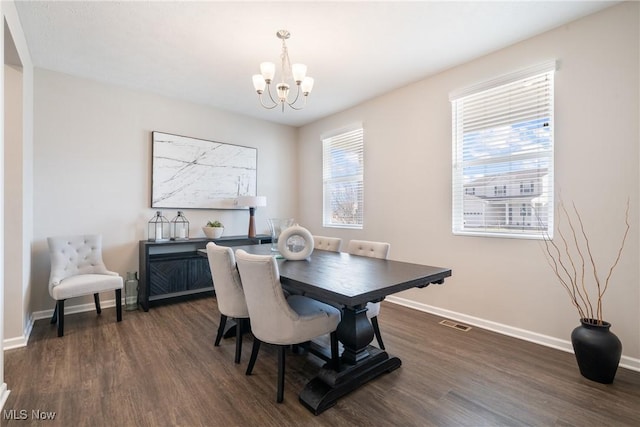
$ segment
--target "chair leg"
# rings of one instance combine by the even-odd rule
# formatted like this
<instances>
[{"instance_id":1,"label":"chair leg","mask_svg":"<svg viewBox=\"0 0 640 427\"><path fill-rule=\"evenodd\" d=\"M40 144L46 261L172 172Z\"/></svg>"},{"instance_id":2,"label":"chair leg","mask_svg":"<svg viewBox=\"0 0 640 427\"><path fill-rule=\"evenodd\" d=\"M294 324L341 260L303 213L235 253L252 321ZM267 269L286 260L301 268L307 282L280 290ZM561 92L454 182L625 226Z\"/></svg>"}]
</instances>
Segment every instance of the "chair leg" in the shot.
<instances>
[{"instance_id":1,"label":"chair leg","mask_svg":"<svg viewBox=\"0 0 640 427\"><path fill-rule=\"evenodd\" d=\"M98 293L94 293L94 300L96 308L97 313L100 314L101 314L101 309L99 295Z\"/></svg>"},{"instance_id":2,"label":"chair leg","mask_svg":"<svg viewBox=\"0 0 640 427\"><path fill-rule=\"evenodd\" d=\"M333 331L330 335L331 351L331 361L334 370L339 371L340 367L340 361L338 341L337 336L337 332Z\"/></svg>"},{"instance_id":3,"label":"chair leg","mask_svg":"<svg viewBox=\"0 0 640 427\"><path fill-rule=\"evenodd\" d=\"M284 382L285 360L285 349L289 346L284 346L280 345L278 348L278 367L277 398L277 402L279 403L283 402L284 388Z\"/></svg>"},{"instance_id":4,"label":"chair leg","mask_svg":"<svg viewBox=\"0 0 640 427\"><path fill-rule=\"evenodd\" d=\"M226 325L227 317L226 315L221 314L220 317L219 327L217 333L214 344L214 346L219 346L219 345L224 333L224 329Z\"/></svg>"},{"instance_id":5,"label":"chair leg","mask_svg":"<svg viewBox=\"0 0 640 427\"><path fill-rule=\"evenodd\" d=\"M58 320L57 318L58 330L58 337L62 337L63 336L64 324L64 300L59 300L58 299L56 309L57 307L57 312Z\"/></svg>"},{"instance_id":6,"label":"chair leg","mask_svg":"<svg viewBox=\"0 0 640 427\"><path fill-rule=\"evenodd\" d=\"M117 322L121 322L122 320L122 289L116 289L115 292L116 306Z\"/></svg>"},{"instance_id":7,"label":"chair leg","mask_svg":"<svg viewBox=\"0 0 640 427\"><path fill-rule=\"evenodd\" d=\"M57 300L54 309L53 315L50 322L52 324L56 324L57 322L57 317L58 319L57 312L58 314L58 309Z\"/></svg>"},{"instance_id":8,"label":"chair leg","mask_svg":"<svg viewBox=\"0 0 640 427\"><path fill-rule=\"evenodd\" d=\"M237 324L236 327L236 339L235 360L235 364L239 364L241 359L242 341L243 332L244 324L245 319L236 319Z\"/></svg>"},{"instance_id":9,"label":"chair leg","mask_svg":"<svg viewBox=\"0 0 640 427\"><path fill-rule=\"evenodd\" d=\"M248 366L247 365L246 375L251 375L254 366L256 361L261 342L260 340L254 337L251 356L250 355L250 360Z\"/></svg>"},{"instance_id":10,"label":"chair leg","mask_svg":"<svg viewBox=\"0 0 640 427\"><path fill-rule=\"evenodd\" d=\"M370 318L374 331L374 333L376 337L378 344L381 350L385 350L385 347L382 340L378 322L377 316Z\"/></svg>"}]
</instances>

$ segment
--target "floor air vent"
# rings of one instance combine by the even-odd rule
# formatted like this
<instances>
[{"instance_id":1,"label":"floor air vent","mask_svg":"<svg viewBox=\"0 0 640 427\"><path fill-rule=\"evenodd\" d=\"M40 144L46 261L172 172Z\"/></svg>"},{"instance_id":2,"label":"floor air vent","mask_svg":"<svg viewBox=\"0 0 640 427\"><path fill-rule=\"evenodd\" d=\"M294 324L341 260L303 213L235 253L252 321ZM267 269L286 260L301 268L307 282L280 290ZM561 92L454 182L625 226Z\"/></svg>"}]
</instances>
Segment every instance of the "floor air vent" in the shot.
<instances>
[{"instance_id":1,"label":"floor air vent","mask_svg":"<svg viewBox=\"0 0 640 427\"><path fill-rule=\"evenodd\" d=\"M466 325L460 324L450 320L443 320L439 322L442 325L447 326L455 329L460 330L465 332L470 330L471 328L472 327Z\"/></svg>"}]
</instances>

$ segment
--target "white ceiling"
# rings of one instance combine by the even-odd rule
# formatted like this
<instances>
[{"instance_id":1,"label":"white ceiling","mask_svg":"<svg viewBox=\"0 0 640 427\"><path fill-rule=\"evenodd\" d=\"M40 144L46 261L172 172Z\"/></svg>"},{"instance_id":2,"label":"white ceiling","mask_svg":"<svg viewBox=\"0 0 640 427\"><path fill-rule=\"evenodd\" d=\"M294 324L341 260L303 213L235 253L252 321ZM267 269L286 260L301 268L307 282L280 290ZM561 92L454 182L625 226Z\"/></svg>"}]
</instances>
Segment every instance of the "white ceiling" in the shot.
<instances>
[{"instance_id":1,"label":"white ceiling","mask_svg":"<svg viewBox=\"0 0 640 427\"><path fill-rule=\"evenodd\" d=\"M15 1L34 66L199 103L277 123L299 126L353 106L381 94L510 45L614 4L610 1L492 1L336 2L317 1L255 2L129 1L125 2L67 1ZM278 63L281 45L275 34L278 29L288 29L292 35L287 43L292 62L307 63L309 75L316 79L307 108L301 111L265 110L259 106L251 81L263 60Z\"/></svg>"}]
</instances>

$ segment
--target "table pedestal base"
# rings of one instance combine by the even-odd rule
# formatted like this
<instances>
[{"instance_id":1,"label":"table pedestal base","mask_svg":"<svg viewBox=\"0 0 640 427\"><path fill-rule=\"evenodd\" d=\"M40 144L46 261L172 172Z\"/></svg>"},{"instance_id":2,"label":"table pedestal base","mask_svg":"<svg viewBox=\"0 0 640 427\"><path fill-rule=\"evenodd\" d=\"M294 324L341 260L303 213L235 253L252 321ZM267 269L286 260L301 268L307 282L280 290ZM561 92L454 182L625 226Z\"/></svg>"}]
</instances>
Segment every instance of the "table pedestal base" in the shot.
<instances>
[{"instance_id":1,"label":"table pedestal base","mask_svg":"<svg viewBox=\"0 0 640 427\"><path fill-rule=\"evenodd\" d=\"M347 394L369 381L385 373L393 371L401 366L401 360L396 357L390 357L386 352L372 346L368 346L369 357L354 365L343 364L338 371L334 370L330 363L324 366L318 375L307 384L299 396L300 402L312 412L317 415L334 405L339 398Z\"/></svg>"}]
</instances>

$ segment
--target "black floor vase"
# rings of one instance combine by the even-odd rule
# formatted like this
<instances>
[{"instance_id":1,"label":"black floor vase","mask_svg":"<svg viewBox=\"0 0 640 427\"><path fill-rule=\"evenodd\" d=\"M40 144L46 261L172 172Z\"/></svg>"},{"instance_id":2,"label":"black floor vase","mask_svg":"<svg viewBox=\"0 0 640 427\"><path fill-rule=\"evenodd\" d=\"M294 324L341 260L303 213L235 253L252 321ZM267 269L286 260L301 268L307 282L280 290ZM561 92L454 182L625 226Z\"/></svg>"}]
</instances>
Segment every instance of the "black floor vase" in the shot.
<instances>
[{"instance_id":1,"label":"black floor vase","mask_svg":"<svg viewBox=\"0 0 640 427\"><path fill-rule=\"evenodd\" d=\"M581 319L581 325L574 329L571 335L571 339L580 372L587 379L601 383L608 384L613 382L619 363L622 351L622 345L617 336L610 331L611 324L607 322L603 322L599 326L596 319Z\"/></svg>"}]
</instances>

